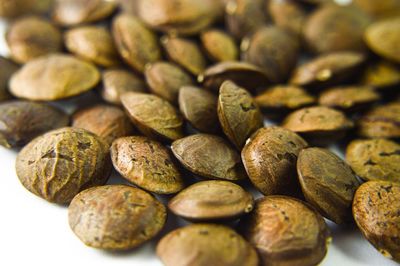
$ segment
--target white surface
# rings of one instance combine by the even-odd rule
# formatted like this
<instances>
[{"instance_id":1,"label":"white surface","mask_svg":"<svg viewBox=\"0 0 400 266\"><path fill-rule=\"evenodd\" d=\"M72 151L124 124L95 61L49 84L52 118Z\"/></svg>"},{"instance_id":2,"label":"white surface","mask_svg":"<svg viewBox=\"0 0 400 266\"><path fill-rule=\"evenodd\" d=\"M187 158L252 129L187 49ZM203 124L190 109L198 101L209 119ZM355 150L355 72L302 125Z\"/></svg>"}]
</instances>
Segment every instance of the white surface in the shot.
<instances>
[{"instance_id":1,"label":"white surface","mask_svg":"<svg viewBox=\"0 0 400 266\"><path fill-rule=\"evenodd\" d=\"M104 266L108 265L117 266L123 265L136 266L156 266L161 265L154 253L156 241L147 244L141 248L132 251L120 253L111 253L97 250L87 247L78 240L68 226L67 213L66 207L51 204L29 193L19 182L15 172L15 162L16 152L0 148L0 265L4 266L23 265L58 266L87 265ZM321 265L328 266L383 266L397 265L396 263L385 258L372 247L360 234L356 228L341 228L329 223L333 236L333 241L329 248L327 256ZM170 216L166 228L161 235L163 235L178 223L182 225L182 221L177 221L175 217ZM0 53L4 55L7 51L4 41L0 40ZM110 181L114 183L123 182L120 178L114 176ZM0 35L3 36L4 26L0 21Z\"/></svg>"}]
</instances>

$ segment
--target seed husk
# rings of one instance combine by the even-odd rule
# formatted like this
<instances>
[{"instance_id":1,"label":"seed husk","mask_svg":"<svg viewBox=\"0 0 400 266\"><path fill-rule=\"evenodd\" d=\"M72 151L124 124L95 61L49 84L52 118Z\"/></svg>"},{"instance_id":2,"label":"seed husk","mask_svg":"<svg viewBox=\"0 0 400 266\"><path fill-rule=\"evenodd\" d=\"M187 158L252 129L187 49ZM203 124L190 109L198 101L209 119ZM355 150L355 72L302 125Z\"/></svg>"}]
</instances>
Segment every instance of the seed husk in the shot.
<instances>
[{"instance_id":1,"label":"seed husk","mask_svg":"<svg viewBox=\"0 0 400 266\"><path fill-rule=\"evenodd\" d=\"M215 62L232 61L238 60L239 54L239 50L237 45L235 41L232 36L221 30L215 29L210 29L201 33L200 37L203 48L210 59Z\"/></svg>"},{"instance_id":2,"label":"seed husk","mask_svg":"<svg viewBox=\"0 0 400 266\"><path fill-rule=\"evenodd\" d=\"M368 14L377 19L381 19L391 17L395 17L400 15L400 2L396 0L383 0L379 1L371 0L353 0L352 3L359 8Z\"/></svg>"},{"instance_id":3,"label":"seed husk","mask_svg":"<svg viewBox=\"0 0 400 266\"><path fill-rule=\"evenodd\" d=\"M398 67L390 62L382 60L372 64L368 66L363 74L360 79L360 83L364 85L373 87L373 88L378 90L391 88L395 86L400 84L400 71Z\"/></svg>"},{"instance_id":4,"label":"seed husk","mask_svg":"<svg viewBox=\"0 0 400 266\"><path fill-rule=\"evenodd\" d=\"M302 34L303 26L306 21L307 15L306 11L303 6L295 1L288 0L278 1L273 0L267 3L267 11L271 17L272 21L278 26L289 30L299 36Z\"/></svg>"},{"instance_id":5,"label":"seed husk","mask_svg":"<svg viewBox=\"0 0 400 266\"><path fill-rule=\"evenodd\" d=\"M12 75L18 70L18 66L13 62L6 58L0 56L0 102L11 99L11 95L9 92L9 81Z\"/></svg>"},{"instance_id":6,"label":"seed husk","mask_svg":"<svg viewBox=\"0 0 400 266\"><path fill-rule=\"evenodd\" d=\"M43 14L47 12L50 8L54 0L0 0L0 16L8 19L13 18L24 15L33 14Z\"/></svg>"}]
</instances>

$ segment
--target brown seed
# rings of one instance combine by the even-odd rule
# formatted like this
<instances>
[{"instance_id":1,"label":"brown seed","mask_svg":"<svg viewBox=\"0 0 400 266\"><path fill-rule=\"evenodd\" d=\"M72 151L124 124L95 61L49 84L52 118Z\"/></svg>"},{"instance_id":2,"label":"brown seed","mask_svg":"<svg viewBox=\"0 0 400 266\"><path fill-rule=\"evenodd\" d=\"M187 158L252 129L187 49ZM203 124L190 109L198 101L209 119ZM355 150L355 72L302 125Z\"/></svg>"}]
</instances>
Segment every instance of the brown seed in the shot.
<instances>
[{"instance_id":1,"label":"brown seed","mask_svg":"<svg viewBox=\"0 0 400 266\"><path fill-rule=\"evenodd\" d=\"M386 257L400 263L400 216L399 212L400 206L400 184L386 181L371 181L362 185L357 191L354 199L353 208L353 213L356 223L366 239L381 253Z\"/></svg>"},{"instance_id":2,"label":"brown seed","mask_svg":"<svg viewBox=\"0 0 400 266\"><path fill-rule=\"evenodd\" d=\"M352 168L359 177L366 181L373 180L380 180L396 182L400 182L400 145L393 141L382 139L372 139L370 140L355 140L350 143L346 150L346 159Z\"/></svg>"},{"instance_id":3,"label":"brown seed","mask_svg":"<svg viewBox=\"0 0 400 266\"><path fill-rule=\"evenodd\" d=\"M120 137L131 135L133 132L133 126L127 116L120 108L111 106L103 105L97 105L80 110L73 115L72 120L72 127L82 128L102 137L110 146L114 140Z\"/></svg>"},{"instance_id":4,"label":"brown seed","mask_svg":"<svg viewBox=\"0 0 400 266\"><path fill-rule=\"evenodd\" d=\"M379 19L388 17L392 17L399 16L400 14L400 2L397 0L383 0L379 1L373 0L353 0L352 2L356 6L361 9L365 12L374 17Z\"/></svg>"},{"instance_id":5,"label":"brown seed","mask_svg":"<svg viewBox=\"0 0 400 266\"><path fill-rule=\"evenodd\" d=\"M145 83L141 78L130 72L124 69L111 69L109 70L105 70L102 75L102 79L103 85L101 91L102 98L106 101L113 104L121 105L121 101L120 97L125 93L130 92L147 92L147 87Z\"/></svg>"},{"instance_id":6,"label":"brown seed","mask_svg":"<svg viewBox=\"0 0 400 266\"><path fill-rule=\"evenodd\" d=\"M127 63L136 70L140 72L144 72L146 64L155 62L161 59L161 52L156 34L144 25L139 19L134 16L126 14L121 14L114 19L112 25L113 36L115 41L116 46L121 56L125 61Z\"/></svg>"},{"instance_id":7,"label":"brown seed","mask_svg":"<svg viewBox=\"0 0 400 266\"><path fill-rule=\"evenodd\" d=\"M113 13L117 6L117 5L114 1L104 0L55 0L52 16L55 21L59 24L65 26L72 26L80 24L85 24L98 21L104 19L108 17Z\"/></svg>"},{"instance_id":8,"label":"brown seed","mask_svg":"<svg viewBox=\"0 0 400 266\"><path fill-rule=\"evenodd\" d=\"M323 53L341 51L347 51L366 52L366 46L363 40L364 31L371 21L370 17L357 9L347 6L343 7L334 5L326 5L319 9L309 17L304 29L304 37L309 48L314 52L319 53Z\"/></svg>"},{"instance_id":9,"label":"brown seed","mask_svg":"<svg viewBox=\"0 0 400 266\"><path fill-rule=\"evenodd\" d=\"M400 18L396 18L388 19L381 21L376 22L368 27L365 33L365 39L368 46L372 51L381 56L387 59L395 62L400 64L400 50L398 47L400 40Z\"/></svg>"},{"instance_id":10,"label":"brown seed","mask_svg":"<svg viewBox=\"0 0 400 266\"><path fill-rule=\"evenodd\" d=\"M68 116L62 111L44 103L36 103L24 101L8 101L0 104L0 124L2 125L0 128L0 145L9 148L20 147L31 141L34 138L51 130L67 126L69 122Z\"/></svg>"},{"instance_id":11,"label":"brown seed","mask_svg":"<svg viewBox=\"0 0 400 266\"><path fill-rule=\"evenodd\" d=\"M11 96L8 90L9 81L12 75L18 70L18 66L11 61L5 58L0 56L0 102L11 99Z\"/></svg>"},{"instance_id":12,"label":"brown seed","mask_svg":"<svg viewBox=\"0 0 400 266\"><path fill-rule=\"evenodd\" d=\"M234 39L230 35L223 31L216 29L210 29L201 33L200 37L203 48L210 59L215 62L230 61L234 61L238 59L239 55L239 50L236 44Z\"/></svg>"},{"instance_id":13,"label":"brown seed","mask_svg":"<svg viewBox=\"0 0 400 266\"><path fill-rule=\"evenodd\" d=\"M384 89L393 87L400 84L400 70L396 65L391 63L387 61L382 60L372 64L367 67L365 71L360 80L360 83L367 86L371 86L377 89Z\"/></svg>"},{"instance_id":14,"label":"brown seed","mask_svg":"<svg viewBox=\"0 0 400 266\"><path fill-rule=\"evenodd\" d=\"M347 81L355 76L366 58L362 54L350 52L337 52L320 56L296 68L291 78L290 83L295 85L309 87L314 89L318 89L324 87L336 85Z\"/></svg>"},{"instance_id":15,"label":"brown seed","mask_svg":"<svg viewBox=\"0 0 400 266\"><path fill-rule=\"evenodd\" d=\"M190 186L181 192L169 201L168 208L175 214L189 220L198 221L216 221L230 219L234 219L252 211L254 203L252 195L241 187L233 183L226 181L203 181Z\"/></svg>"},{"instance_id":16,"label":"brown seed","mask_svg":"<svg viewBox=\"0 0 400 266\"><path fill-rule=\"evenodd\" d=\"M269 26L258 29L250 38L243 39L241 47L242 51L242 56L244 60L257 66L264 70L266 74L272 82L277 83L285 81L295 66L297 61L299 44L297 38L292 34L276 26Z\"/></svg>"},{"instance_id":17,"label":"brown seed","mask_svg":"<svg viewBox=\"0 0 400 266\"><path fill-rule=\"evenodd\" d=\"M91 187L105 184L111 171L111 163L108 148L108 144L101 138L83 129L71 128L61 128L47 133L36 138L24 147L18 155L16 162L16 169L17 175L24 187L34 194L50 202L62 204L69 203L76 194L85 189Z\"/></svg>"},{"instance_id":18,"label":"brown seed","mask_svg":"<svg viewBox=\"0 0 400 266\"><path fill-rule=\"evenodd\" d=\"M175 0L171 1L159 0L137 0L138 14L142 20L152 28L173 34L186 35L193 35L198 33L212 24L222 13L222 6L219 1L211 0Z\"/></svg>"},{"instance_id":19,"label":"brown seed","mask_svg":"<svg viewBox=\"0 0 400 266\"><path fill-rule=\"evenodd\" d=\"M307 14L303 6L296 1L286 0L280 1L272 0L267 3L267 10L271 17L273 22L278 26L289 30L299 36L302 34L303 24L304 26L307 16Z\"/></svg>"},{"instance_id":20,"label":"brown seed","mask_svg":"<svg viewBox=\"0 0 400 266\"><path fill-rule=\"evenodd\" d=\"M205 88L218 92L222 84L227 80L231 80L239 86L244 87L250 91L256 90L256 88L265 86L269 84L269 80L265 73L259 68L251 64L243 62L235 61L229 61L225 62L218 63L206 69L205 72L198 77L198 81L203 84Z\"/></svg>"},{"instance_id":21,"label":"brown seed","mask_svg":"<svg viewBox=\"0 0 400 266\"><path fill-rule=\"evenodd\" d=\"M12 18L23 15L30 14L43 14L49 10L54 0L0 0L0 16L7 18Z\"/></svg>"},{"instance_id":22,"label":"brown seed","mask_svg":"<svg viewBox=\"0 0 400 266\"><path fill-rule=\"evenodd\" d=\"M236 266L258 266L258 257L256 252L252 246L248 243L238 234L230 228L222 225L208 224L194 224L175 230L168 234L158 243L156 251L158 256L165 266L202 266L213 265Z\"/></svg>"},{"instance_id":23,"label":"brown seed","mask_svg":"<svg viewBox=\"0 0 400 266\"><path fill-rule=\"evenodd\" d=\"M141 136L134 136L132 137L125 137L115 140L111 148L111 156L114 167L124 178L136 185L148 191L160 194L170 194L178 192L184 188L184 183L181 175L177 167L175 166L173 157L167 148L160 143Z\"/></svg>"},{"instance_id":24,"label":"brown seed","mask_svg":"<svg viewBox=\"0 0 400 266\"><path fill-rule=\"evenodd\" d=\"M230 81L226 81L221 85L218 101L218 117L224 133L233 144L240 150L244 145L247 139L257 130L263 126L263 117L257 105L249 92Z\"/></svg>"},{"instance_id":25,"label":"brown seed","mask_svg":"<svg viewBox=\"0 0 400 266\"><path fill-rule=\"evenodd\" d=\"M118 53L115 47L113 39L110 33L104 27L92 26L81 26L70 30L65 33L65 44L68 50L73 53L82 58L104 67L110 67L115 66L120 64L120 61Z\"/></svg>"},{"instance_id":26,"label":"brown seed","mask_svg":"<svg viewBox=\"0 0 400 266\"><path fill-rule=\"evenodd\" d=\"M20 98L25 98L30 100L49 101L64 99L81 94L93 88L100 81L100 74L96 67L89 63L72 56L64 54L50 54L33 60L26 64L12 76L10 83L10 90L12 94Z\"/></svg>"},{"instance_id":27,"label":"brown seed","mask_svg":"<svg viewBox=\"0 0 400 266\"><path fill-rule=\"evenodd\" d=\"M283 127L298 133L303 136L306 140L315 145L326 145L342 138L345 134L347 130L351 129L354 125L352 121L347 118L343 112L326 107L320 106L316 106L312 107L308 107L300 109L288 115L285 119L282 125Z\"/></svg>"},{"instance_id":28,"label":"brown seed","mask_svg":"<svg viewBox=\"0 0 400 266\"><path fill-rule=\"evenodd\" d=\"M188 170L201 177L212 179L220 179L234 181L246 178L246 174L242 165L240 157L236 150L232 147L223 139L217 136L205 134L196 134L174 141L171 147L175 156L182 164Z\"/></svg>"},{"instance_id":29,"label":"brown seed","mask_svg":"<svg viewBox=\"0 0 400 266\"><path fill-rule=\"evenodd\" d=\"M132 249L155 237L163 227L167 216L165 207L161 203L148 193L140 189L124 185L109 185L88 189L78 194L71 203L68 209L69 224L74 233L78 236L80 240L88 246L101 249L110 250L125 250Z\"/></svg>"},{"instance_id":30,"label":"brown seed","mask_svg":"<svg viewBox=\"0 0 400 266\"><path fill-rule=\"evenodd\" d=\"M269 265L273 266L284 265L290 265L303 266L318 265L323 259L327 252L327 247L330 240L330 236L328 228L324 220L316 211L297 199L283 196L268 196L256 201L256 206L254 211L241 222L240 227L243 229L245 238L254 246L256 247L263 265Z\"/></svg>"},{"instance_id":31,"label":"brown seed","mask_svg":"<svg viewBox=\"0 0 400 266\"><path fill-rule=\"evenodd\" d=\"M191 86L183 86L179 92L179 107L182 114L187 121L190 122L193 127L202 132L209 133L217 133L220 128L217 111L217 105L218 99L215 95L210 92L203 89Z\"/></svg>"},{"instance_id":32,"label":"brown seed","mask_svg":"<svg viewBox=\"0 0 400 266\"><path fill-rule=\"evenodd\" d=\"M174 62L181 66L190 73L194 75L198 75L204 71L206 67L207 63L205 58L197 43L189 39L178 37L168 36L164 36L161 40L163 46L169 59Z\"/></svg>"},{"instance_id":33,"label":"brown seed","mask_svg":"<svg viewBox=\"0 0 400 266\"><path fill-rule=\"evenodd\" d=\"M166 62L157 62L147 66L144 74L148 85L151 91L151 92L168 101L175 104L178 102L179 89L183 86L188 85L192 85L193 83L191 76L178 66L172 63Z\"/></svg>"},{"instance_id":34,"label":"brown seed","mask_svg":"<svg viewBox=\"0 0 400 266\"><path fill-rule=\"evenodd\" d=\"M297 157L301 149L305 148L309 145L302 138L295 133L280 127L267 127L260 129L255 133L251 137L246 144L242 151L242 159L245 167L250 179L257 189L266 195L279 194L293 195L299 192L300 188L297 180L296 165Z\"/></svg>"},{"instance_id":35,"label":"brown seed","mask_svg":"<svg viewBox=\"0 0 400 266\"><path fill-rule=\"evenodd\" d=\"M352 170L345 162L329 150L318 148L308 148L302 150L299 154L297 164L297 169L299 178L303 193L307 201L314 207L324 216L336 223L340 224L351 221L351 207L355 191L360 184Z\"/></svg>"},{"instance_id":36,"label":"brown seed","mask_svg":"<svg viewBox=\"0 0 400 266\"><path fill-rule=\"evenodd\" d=\"M380 95L369 87L361 86L344 86L340 87L335 87L321 93L319 97L319 104L325 106L340 109L346 111L356 111L369 106L380 99Z\"/></svg>"},{"instance_id":37,"label":"brown seed","mask_svg":"<svg viewBox=\"0 0 400 266\"><path fill-rule=\"evenodd\" d=\"M137 1L127 0L116 0L118 3L119 7L123 13L127 13L133 15L138 15L138 12Z\"/></svg>"},{"instance_id":38,"label":"brown seed","mask_svg":"<svg viewBox=\"0 0 400 266\"><path fill-rule=\"evenodd\" d=\"M238 39L241 39L247 35L252 33L265 24L267 20L267 16L264 12L264 8L265 2L262 0L229 0L226 5L225 15L226 21L226 26L228 30L232 35Z\"/></svg>"},{"instance_id":39,"label":"brown seed","mask_svg":"<svg viewBox=\"0 0 400 266\"><path fill-rule=\"evenodd\" d=\"M31 16L18 19L10 25L6 33L6 39L10 52L12 58L19 63L25 63L40 56L52 53L60 52L62 48L62 39L61 32L47 20L43 18Z\"/></svg>"},{"instance_id":40,"label":"brown seed","mask_svg":"<svg viewBox=\"0 0 400 266\"><path fill-rule=\"evenodd\" d=\"M368 112L362 117L358 121L358 134L363 137L372 138L400 138L400 102L394 102L375 107Z\"/></svg>"},{"instance_id":41,"label":"brown seed","mask_svg":"<svg viewBox=\"0 0 400 266\"><path fill-rule=\"evenodd\" d=\"M273 117L277 116L279 117L297 109L314 104L316 100L314 96L310 95L310 94L300 87L289 85L277 85L266 90L255 98L256 102L265 113Z\"/></svg>"},{"instance_id":42,"label":"brown seed","mask_svg":"<svg viewBox=\"0 0 400 266\"><path fill-rule=\"evenodd\" d=\"M166 141L171 141L179 139L183 137L182 127L183 125L183 119L179 114L177 109L168 102L154 95L129 92L131 93L125 93L121 99L123 105L134 125L145 135L154 139L160 139Z\"/></svg>"}]
</instances>

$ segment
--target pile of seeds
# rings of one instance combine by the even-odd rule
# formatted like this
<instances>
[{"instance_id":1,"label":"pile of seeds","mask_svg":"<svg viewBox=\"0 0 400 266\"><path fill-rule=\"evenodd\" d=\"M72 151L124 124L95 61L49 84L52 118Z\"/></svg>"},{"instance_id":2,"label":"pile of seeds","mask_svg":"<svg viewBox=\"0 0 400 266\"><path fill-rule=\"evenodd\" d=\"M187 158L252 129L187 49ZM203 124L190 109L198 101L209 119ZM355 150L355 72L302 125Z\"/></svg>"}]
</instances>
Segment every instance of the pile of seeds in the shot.
<instances>
[{"instance_id":1,"label":"pile of seeds","mask_svg":"<svg viewBox=\"0 0 400 266\"><path fill-rule=\"evenodd\" d=\"M324 218L340 225L355 223L368 241L386 257L400 262L400 51L400 0L356 0L348 6L340 6L329 0L15 0L0 0L0 16L9 20L6 36L10 58L0 58L0 145L20 150L16 162L17 175L25 189L50 202L69 205L69 224L76 236L88 246L108 250L133 249L154 238L163 229L168 215L182 217L194 224L169 232L164 232L155 250L166 266L221 265L237 266L276 265L318 265L325 257L331 236ZM58 108L56 102L80 95L80 106L71 116ZM126 184L106 185L112 170L126 179ZM346 162L326 148L333 144L346 152ZM248 190L252 185L264 196L255 200ZM95 106L89 103L87 98L95 98ZM265 127L265 120L275 125Z\"/></svg>"}]
</instances>

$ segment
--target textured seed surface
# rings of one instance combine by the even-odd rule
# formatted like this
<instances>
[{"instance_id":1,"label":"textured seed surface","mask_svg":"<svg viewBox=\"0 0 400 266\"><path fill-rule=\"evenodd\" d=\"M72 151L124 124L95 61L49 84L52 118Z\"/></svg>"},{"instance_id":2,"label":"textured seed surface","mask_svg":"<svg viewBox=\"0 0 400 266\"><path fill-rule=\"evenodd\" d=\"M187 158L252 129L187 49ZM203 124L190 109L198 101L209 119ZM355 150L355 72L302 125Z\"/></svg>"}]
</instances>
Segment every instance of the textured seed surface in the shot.
<instances>
[{"instance_id":1,"label":"textured seed surface","mask_svg":"<svg viewBox=\"0 0 400 266\"><path fill-rule=\"evenodd\" d=\"M136 185L148 191L160 194L170 194L175 193L183 189L184 185L182 177L178 169L175 165L173 157L167 148L161 144L145 137L135 136L120 138L113 142L111 149L111 156L114 167L124 178Z\"/></svg>"},{"instance_id":2,"label":"textured seed surface","mask_svg":"<svg viewBox=\"0 0 400 266\"><path fill-rule=\"evenodd\" d=\"M329 232L324 220L318 213L297 199L281 196L269 196L258 200L254 211L241 222L240 226L244 231L244 236L252 245L256 247L263 265L289 265L306 266L319 264L323 259L327 251L327 244L329 241Z\"/></svg>"},{"instance_id":3,"label":"textured seed surface","mask_svg":"<svg viewBox=\"0 0 400 266\"><path fill-rule=\"evenodd\" d=\"M365 180L383 180L387 181L400 182L400 145L393 141L382 139L373 139L369 140L356 140L350 143L346 151L346 159L347 161L358 176Z\"/></svg>"},{"instance_id":4,"label":"textured seed surface","mask_svg":"<svg viewBox=\"0 0 400 266\"><path fill-rule=\"evenodd\" d=\"M220 129L217 111L217 105L218 99L215 95L210 92L203 89L191 86L182 86L179 92L179 107L182 114L186 120L190 122L192 126L202 132L209 133L217 133Z\"/></svg>"},{"instance_id":5,"label":"textured seed surface","mask_svg":"<svg viewBox=\"0 0 400 266\"><path fill-rule=\"evenodd\" d=\"M18 71L18 66L11 61L5 58L0 56L0 102L3 101L7 100L11 98L11 96L8 90L8 84L10 79L14 72Z\"/></svg>"},{"instance_id":6,"label":"textured seed surface","mask_svg":"<svg viewBox=\"0 0 400 266\"><path fill-rule=\"evenodd\" d=\"M257 105L249 92L230 81L226 81L221 85L218 101L218 115L220 123L225 134L234 145L239 149L240 149L244 146L245 142L250 135L263 126L263 120L262 115Z\"/></svg>"},{"instance_id":7,"label":"textured seed surface","mask_svg":"<svg viewBox=\"0 0 400 266\"><path fill-rule=\"evenodd\" d=\"M156 34L144 25L139 19L134 16L126 14L121 14L115 18L112 24L112 30L116 46L121 56L131 67L140 72L144 72L146 64L155 62L161 59L161 51Z\"/></svg>"},{"instance_id":8,"label":"textured seed surface","mask_svg":"<svg viewBox=\"0 0 400 266\"><path fill-rule=\"evenodd\" d=\"M307 14L303 6L295 1L286 0L280 1L282 0L276 1L272 0L267 3L267 10L269 13L273 22L278 26L286 29L298 35L302 34L303 25L306 23Z\"/></svg>"},{"instance_id":9,"label":"textured seed surface","mask_svg":"<svg viewBox=\"0 0 400 266\"><path fill-rule=\"evenodd\" d=\"M165 236L159 243L156 250L157 254L165 266L201 266L214 265L237 266L258 266L258 260L257 254L253 247L234 231L228 227L220 225L206 224L196 224L178 229Z\"/></svg>"},{"instance_id":10,"label":"textured seed surface","mask_svg":"<svg viewBox=\"0 0 400 266\"><path fill-rule=\"evenodd\" d=\"M189 220L200 221L211 221L229 219L233 219L243 215L252 211L254 203L252 195L241 187L233 183L226 181L203 181L190 186L171 199L168 206L171 211L177 215Z\"/></svg>"},{"instance_id":11,"label":"textured seed surface","mask_svg":"<svg viewBox=\"0 0 400 266\"><path fill-rule=\"evenodd\" d=\"M238 59L239 55L239 50L235 41L230 35L223 31L216 29L210 29L201 33L200 37L202 45L205 51L210 59L216 62L227 61L234 61Z\"/></svg>"},{"instance_id":12,"label":"textured seed surface","mask_svg":"<svg viewBox=\"0 0 400 266\"><path fill-rule=\"evenodd\" d=\"M182 164L186 168L195 174L205 178L216 179L221 179L234 181L246 178L246 175L239 155L236 150L232 147L223 139L217 136L205 134L196 134L178 140L172 143L172 150L175 156Z\"/></svg>"},{"instance_id":13,"label":"textured seed surface","mask_svg":"<svg viewBox=\"0 0 400 266\"><path fill-rule=\"evenodd\" d=\"M133 126L130 121L128 117L120 108L111 106L103 105L97 105L80 110L73 115L72 120L72 126L85 129L101 137L110 145L111 145L114 140L120 137L127 136L133 134Z\"/></svg>"},{"instance_id":14,"label":"textured seed surface","mask_svg":"<svg viewBox=\"0 0 400 266\"><path fill-rule=\"evenodd\" d=\"M161 203L148 193L140 189L123 185L108 185L85 190L76 196L71 203L68 210L69 224L71 228L81 241L87 245L96 248L108 250L125 250L132 249L139 246L156 236L163 227L166 220L166 209Z\"/></svg>"},{"instance_id":15,"label":"textured seed surface","mask_svg":"<svg viewBox=\"0 0 400 266\"><path fill-rule=\"evenodd\" d=\"M293 194L301 190L300 189L297 179L296 167L297 157L301 149L305 148L309 145L300 136L288 130L278 127L267 127L260 129L251 136L242 151L242 159L247 172L251 181L259 191L266 195L279 194Z\"/></svg>"},{"instance_id":16,"label":"textured seed surface","mask_svg":"<svg viewBox=\"0 0 400 266\"><path fill-rule=\"evenodd\" d=\"M52 53L60 52L62 48L62 39L61 32L47 20L39 17L30 16L28 17L20 18L13 22L6 32L6 39L10 52L12 58L19 63L24 63L40 56Z\"/></svg>"},{"instance_id":17,"label":"textured seed surface","mask_svg":"<svg viewBox=\"0 0 400 266\"><path fill-rule=\"evenodd\" d=\"M106 70L102 73L102 79L103 85L101 89L101 94L104 100L110 103L120 105L122 104L120 99L123 94L129 92L145 92L147 89L145 82L139 77L127 70L123 69L112 69Z\"/></svg>"},{"instance_id":18,"label":"textured seed surface","mask_svg":"<svg viewBox=\"0 0 400 266\"><path fill-rule=\"evenodd\" d=\"M157 62L147 66L145 72L145 77L151 91L155 94L168 101L172 103L177 103L179 91L182 86L191 85L194 83L190 75L181 68L174 63L166 62Z\"/></svg>"},{"instance_id":19,"label":"textured seed surface","mask_svg":"<svg viewBox=\"0 0 400 266\"><path fill-rule=\"evenodd\" d=\"M154 95L139 93L125 93L121 100L124 107L135 126L145 135L149 137L163 140L172 141L183 137L182 127L183 125L183 120L177 109L168 102Z\"/></svg>"},{"instance_id":20,"label":"textured seed surface","mask_svg":"<svg viewBox=\"0 0 400 266\"><path fill-rule=\"evenodd\" d=\"M356 192L353 205L353 213L356 223L366 239L380 252L385 256L400 263L400 216L399 212L400 206L400 184L386 181L369 181L361 186Z\"/></svg>"},{"instance_id":21,"label":"textured seed surface","mask_svg":"<svg viewBox=\"0 0 400 266\"><path fill-rule=\"evenodd\" d=\"M391 63L387 61L382 60L372 64L367 67L365 71L360 80L360 83L367 86L371 86L377 89L383 89L400 84L400 73L399 69L396 65Z\"/></svg>"},{"instance_id":22,"label":"textured seed surface","mask_svg":"<svg viewBox=\"0 0 400 266\"><path fill-rule=\"evenodd\" d=\"M100 74L94 65L70 55L58 54L50 54L52 55L43 56L33 60L26 64L17 72L12 76L10 83L10 90L12 94L20 98L25 98L30 100L47 101L58 100L67 98L81 94L93 88L100 81Z\"/></svg>"},{"instance_id":23,"label":"textured seed surface","mask_svg":"<svg viewBox=\"0 0 400 266\"><path fill-rule=\"evenodd\" d=\"M359 182L349 165L348 165L331 151L320 148L308 148L302 150L298 156L297 167L298 174L303 193L307 201L319 211L322 215L339 224L351 221L351 207L355 191L359 187Z\"/></svg>"},{"instance_id":24,"label":"textured seed surface","mask_svg":"<svg viewBox=\"0 0 400 266\"><path fill-rule=\"evenodd\" d=\"M21 152L17 155L16 166L17 176L26 189L50 202L62 204L70 202L74 196L82 190L91 187L105 184L111 171L111 166L108 148L108 144L99 137L83 129L69 128L61 128L47 133L41 136L36 138L23 148Z\"/></svg>"},{"instance_id":25,"label":"textured seed surface","mask_svg":"<svg viewBox=\"0 0 400 266\"><path fill-rule=\"evenodd\" d=\"M8 101L0 104L0 145L10 148L23 146L34 138L51 130L67 126L69 122L68 115L58 109L55 108L43 103L36 103L25 101Z\"/></svg>"},{"instance_id":26,"label":"textured seed surface","mask_svg":"<svg viewBox=\"0 0 400 266\"><path fill-rule=\"evenodd\" d=\"M103 27L93 26L80 26L82 27L77 27L66 32L64 37L66 46L68 50L76 55L101 66L106 67L110 67L119 65L120 61L118 53L114 44L113 38L110 33L107 29Z\"/></svg>"}]
</instances>

